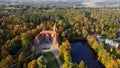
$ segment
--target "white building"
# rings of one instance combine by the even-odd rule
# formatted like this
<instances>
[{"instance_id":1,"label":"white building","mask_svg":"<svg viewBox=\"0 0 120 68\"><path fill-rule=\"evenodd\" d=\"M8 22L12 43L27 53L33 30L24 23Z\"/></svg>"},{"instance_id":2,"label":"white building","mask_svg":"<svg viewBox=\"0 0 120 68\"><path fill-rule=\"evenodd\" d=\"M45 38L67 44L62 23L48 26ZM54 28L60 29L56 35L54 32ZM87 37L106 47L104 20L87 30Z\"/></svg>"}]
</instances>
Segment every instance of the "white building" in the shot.
<instances>
[{"instance_id":1,"label":"white building","mask_svg":"<svg viewBox=\"0 0 120 68\"><path fill-rule=\"evenodd\" d=\"M105 43L109 45L109 46L116 47L118 48L120 43L118 43L112 40L108 39L107 40L106 38Z\"/></svg>"},{"instance_id":2,"label":"white building","mask_svg":"<svg viewBox=\"0 0 120 68\"><path fill-rule=\"evenodd\" d=\"M101 35L97 35L97 38L98 42L104 42L104 40L103 40Z\"/></svg>"}]
</instances>

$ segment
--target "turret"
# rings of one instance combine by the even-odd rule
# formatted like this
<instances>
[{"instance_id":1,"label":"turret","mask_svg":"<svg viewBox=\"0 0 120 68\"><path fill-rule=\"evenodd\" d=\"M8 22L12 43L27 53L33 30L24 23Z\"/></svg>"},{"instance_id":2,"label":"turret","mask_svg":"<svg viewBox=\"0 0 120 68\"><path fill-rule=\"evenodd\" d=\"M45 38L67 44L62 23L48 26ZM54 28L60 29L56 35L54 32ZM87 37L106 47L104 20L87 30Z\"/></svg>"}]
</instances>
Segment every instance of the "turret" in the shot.
<instances>
[{"instance_id":1,"label":"turret","mask_svg":"<svg viewBox=\"0 0 120 68\"><path fill-rule=\"evenodd\" d=\"M54 26L53 31L57 31L56 24L54 24Z\"/></svg>"}]
</instances>

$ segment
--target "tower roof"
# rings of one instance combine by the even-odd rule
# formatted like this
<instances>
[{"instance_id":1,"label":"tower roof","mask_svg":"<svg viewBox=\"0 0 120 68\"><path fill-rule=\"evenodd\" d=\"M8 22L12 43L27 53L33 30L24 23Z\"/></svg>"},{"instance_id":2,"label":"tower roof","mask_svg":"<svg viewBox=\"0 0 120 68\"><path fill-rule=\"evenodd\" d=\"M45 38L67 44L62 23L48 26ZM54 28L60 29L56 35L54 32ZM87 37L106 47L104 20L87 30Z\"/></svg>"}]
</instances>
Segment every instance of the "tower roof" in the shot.
<instances>
[{"instance_id":1,"label":"tower roof","mask_svg":"<svg viewBox=\"0 0 120 68\"><path fill-rule=\"evenodd\" d=\"M54 26L53 31L57 31L56 24L55 22Z\"/></svg>"}]
</instances>

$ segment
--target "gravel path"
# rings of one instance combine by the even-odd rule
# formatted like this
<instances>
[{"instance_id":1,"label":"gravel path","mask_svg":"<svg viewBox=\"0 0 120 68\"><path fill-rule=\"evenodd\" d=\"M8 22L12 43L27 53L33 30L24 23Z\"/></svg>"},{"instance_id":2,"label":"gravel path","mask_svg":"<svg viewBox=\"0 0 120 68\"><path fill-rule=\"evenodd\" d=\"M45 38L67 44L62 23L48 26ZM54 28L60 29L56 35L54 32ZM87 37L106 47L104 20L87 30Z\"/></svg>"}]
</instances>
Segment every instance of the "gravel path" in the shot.
<instances>
[{"instance_id":1,"label":"gravel path","mask_svg":"<svg viewBox=\"0 0 120 68\"><path fill-rule=\"evenodd\" d=\"M51 48L51 51L54 55L57 61L60 68L62 68L62 64L60 59L58 55L58 49L52 50Z\"/></svg>"}]
</instances>

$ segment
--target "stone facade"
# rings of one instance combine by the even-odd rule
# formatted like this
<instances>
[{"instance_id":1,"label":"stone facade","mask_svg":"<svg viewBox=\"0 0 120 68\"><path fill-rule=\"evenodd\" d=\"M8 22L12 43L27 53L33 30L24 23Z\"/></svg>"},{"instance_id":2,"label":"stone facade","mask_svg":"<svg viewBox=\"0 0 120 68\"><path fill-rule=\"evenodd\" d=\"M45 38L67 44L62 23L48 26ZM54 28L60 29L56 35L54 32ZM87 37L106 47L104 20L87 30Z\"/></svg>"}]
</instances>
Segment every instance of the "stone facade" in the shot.
<instances>
[{"instance_id":1,"label":"stone facade","mask_svg":"<svg viewBox=\"0 0 120 68\"><path fill-rule=\"evenodd\" d=\"M50 47L54 48L57 47L57 49L59 44L58 41L58 35L56 25L56 23L53 28L53 30L44 30L38 34L37 34L35 39L36 43L36 45L39 45L43 42L47 42L45 43L52 42L53 45Z\"/></svg>"}]
</instances>

